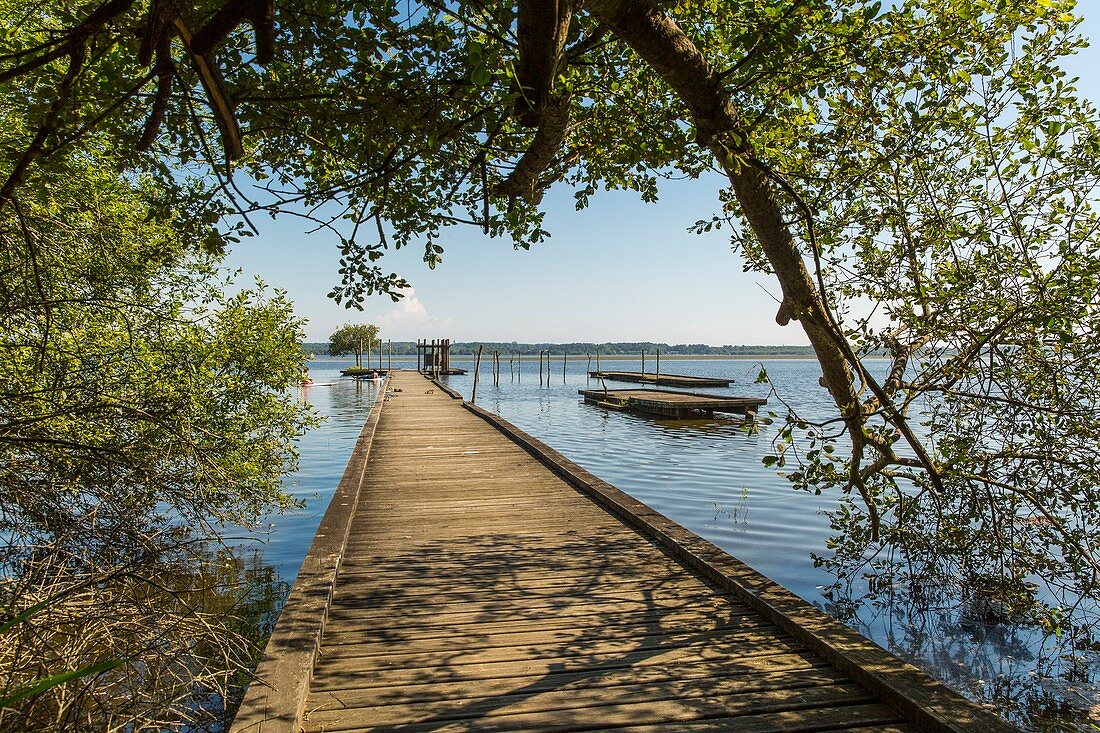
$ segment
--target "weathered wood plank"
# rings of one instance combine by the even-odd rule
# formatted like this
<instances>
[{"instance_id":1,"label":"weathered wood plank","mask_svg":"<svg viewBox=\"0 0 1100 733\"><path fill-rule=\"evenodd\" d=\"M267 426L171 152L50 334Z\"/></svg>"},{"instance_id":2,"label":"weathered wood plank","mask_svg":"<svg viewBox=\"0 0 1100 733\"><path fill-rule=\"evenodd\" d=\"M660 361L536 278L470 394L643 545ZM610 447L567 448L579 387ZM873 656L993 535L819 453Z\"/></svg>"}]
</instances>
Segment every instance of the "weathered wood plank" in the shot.
<instances>
[{"instance_id":1,"label":"weathered wood plank","mask_svg":"<svg viewBox=\"0 0 1100 733\"><path fill-rule=\"evenodd\" d=\"M615 371L602 371L588 371L589 377L614 381L629 382L672 386L699 387L727 387L734 381L730 379L659 373Z\"/></svg>"},{"instance_id":2,"label":"weathered wood plank","mask_svg":"<svg viewBox=\"0 0 1100 733\"><path fill-rule=\"evenodd\" d=\"M332 695L318 710L357 709L356 718L370 721L375 725L475 717L592 707L607 703L611 699L618 703L697 697L720 694L743 694L767 690L792 689L837 684L844 681L843 675L830 668L803 667L793 669L747 675L679 678L675 677L645 679L630 671L617 671L601 676L575 676L572 681L561 679L557 687L528 688L523 686L500 688L481 697L469 697L399 704L377 705L375 694L368 690L342 692L339 696ZM315 715L311 719L317 722L323 719Z\"/></svg>"},{"instance_id":3,"label":"weathered wood plank","mask_svg":"<svg viewBox=\"0 0 1100 733\"><path fill-rule=\"evenodd\" d=\"M493 715L460 718L461 708L450 711L447 718L440 720L430 716L417 722L377 723L371 709L316 710L310 713L309 722L323 731L372 729L383 730L390 726L408 733L435 731L443 733L466 731L567 731L589 726L594 719L608 726L625 726L659 720L667 723L701 720L718 716L733 720L738 714L759 715L764 713L797 710L811 712L820 708L871 703L869 693L853 685L828 684L792 689L761 689L739 694L716 694L639 700L631 703L625 690L611 699L593 700L591 706L541 709L530 713L520 710L502 710Z\"/></svg>"},{"instance_id":4,"label":"weathered wood plank","mask_svg":"<svg viewBox=\"0 0 1100 733\"><path fill-rule=\"evenodd\" d=\"M487 697L523 695L557 691L572 692L610 688L606 694L613 697L621 688L632 685L681 682L688 687L701 680L742 678L762 679L774 674L829 669L827 664L803 652L768 657L766 666L746 667L740 670L728 670L723 662L689 665L655 665L644 667L619 666L573 671L558 671L548 675L519 676L413 685L378 687L342 687L330 691L316 688L311 692L318 710L345 701L351 706L362 707L472 701Z\"/></svg>"}]
</instances>

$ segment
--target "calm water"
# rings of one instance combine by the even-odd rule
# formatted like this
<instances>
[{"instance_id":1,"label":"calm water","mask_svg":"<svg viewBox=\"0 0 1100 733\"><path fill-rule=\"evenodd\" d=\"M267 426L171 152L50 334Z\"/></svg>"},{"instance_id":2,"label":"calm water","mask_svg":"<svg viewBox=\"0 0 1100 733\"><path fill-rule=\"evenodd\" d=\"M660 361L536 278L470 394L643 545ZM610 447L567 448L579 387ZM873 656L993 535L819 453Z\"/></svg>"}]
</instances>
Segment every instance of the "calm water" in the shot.
<instances>
[{"instance_id":1,"label":"calm water","mask_svg":"<svg viewBox=\"0 0 1100 733\"><path fill-rule=\"evenodd\" d=\"M600 386L587 378L588 359L571 357L564 371L561 359L551 362L551 375L540 384L537 358L525 357L519 375L502 355L499 385L495 385L488 359L482 364L476 401L533 434L590 471L703 536L812 603L974 699L990 703L1017 722L1033 729L1090 729L1090 712L1100 713L1100 658L1093 652L1067 662L1056 640L1029 626L984 622L949 602L932 608L903 597L879 596L873 601L862 600L867 587L852 588L850 595L836 597L835 576L815 567L810 553L825 554L830 525L823 511L836 507L835 496L800 493L760 461L771 449L772 428L750 434L738 420L671 422L611 411L584 404L576 390ZM301 470L287 479L288 490L306 502L306 509L274 518L266 538L265 557L286 579L295 576L376 394L372 386L338 377L347 361L321 357L310 364L317 386L302 390L302 396L329 420L301 440ZM731 388L694 391L767 397L770 387L752 382L763 366L782 397L808 419L832 415L828 393L816 383L820 373L815 361L800 359L662 361L661 371L736 379ZM600 359L603 369L639 370L638 358L626 360ZM449 384L470 399L473 375L447 377ZM782 414L784 408L774 400L768 407ZM455 365L472 369L472 363L456 360ZM411 365L407 360L394 360L394 367ZM607 383L611 390L631 385Z\"/></svg>"}]
</instances>

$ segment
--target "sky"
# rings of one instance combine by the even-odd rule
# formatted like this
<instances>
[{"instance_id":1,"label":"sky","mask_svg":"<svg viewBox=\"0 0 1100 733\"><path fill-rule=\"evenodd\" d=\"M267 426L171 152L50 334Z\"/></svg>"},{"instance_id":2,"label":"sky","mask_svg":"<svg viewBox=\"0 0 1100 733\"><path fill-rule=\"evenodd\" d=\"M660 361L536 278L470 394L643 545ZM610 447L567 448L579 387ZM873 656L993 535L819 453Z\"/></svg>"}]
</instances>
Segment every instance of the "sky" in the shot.
<instances>
[{"instance_id":1,"label":"sky","mask_svg":"<svg viewBox=\"0 0 1100 733\"><path fill-rule=\"evenodd\" d=\"M430 271L415 246L388 253L379 263L386 272L398 272L413 286L397 304L382 294L367 299L363 311L349 310L326 297L338 281L338 242L330 233L309 233L298 218L258 219L259 235L234 245L225 265L242 270L242 281L258 276L270 285L287 291L306 324L306 341L323 342L344 323L372 323L380 326L382 339L448 338L456 341L581 342L649 341L671 343L798 345L809 343L796 322L781 328L774 321L780 287L772 278L744 271L740 257L731 251L727 231L691 234L687 227L720 211L717 194L725 179L715 174L699 180L664 182L658 204L645 204L631 192L603 192L593 197L588 210L575 211L571 189L558 183L544 197L545 227L553 236L529 250L513 250L510 240L487 238L475 227L449 228L439 243L445 247L442 264ZM1079 0L1077 13L1085 18L1079 31L1098 44L1065 64L1084 97L1100 102L1100 82L1094 72L1100 65L1100 0Z\"/></svg>"}]
</instances>

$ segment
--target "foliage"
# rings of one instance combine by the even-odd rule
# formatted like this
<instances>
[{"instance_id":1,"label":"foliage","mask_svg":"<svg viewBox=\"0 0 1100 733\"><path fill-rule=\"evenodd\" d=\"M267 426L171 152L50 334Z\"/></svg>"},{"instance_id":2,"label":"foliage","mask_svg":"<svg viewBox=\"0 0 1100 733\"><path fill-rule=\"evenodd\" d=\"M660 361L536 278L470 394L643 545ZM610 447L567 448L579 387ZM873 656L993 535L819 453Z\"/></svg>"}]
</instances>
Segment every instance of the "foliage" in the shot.
<instances>
[{"instance_id":1,"label":"foliage","mask_svg":"<svg viewBox=\"0 0 1100 733\"><path fill-rule=\"evenodd\" d=\"M0 714L0 731L40 731L172 729L187 721L190 730L219 730L227 710L239 703L239 691L260 654L288 589L274 579L271 567L256 563L256 557L200 543L150 536L154 554L130 553L113 566L100 566L92 573L81 556L62 557L57 551L25 557L3 569L11 574L1 593L7 608L42 599L42 610L1 631L0 666L4 671L4 696L9 698ZM11 690L34 691L34 695L19 697ZM57 684L65 674L77 679Z\"/></svg>"},{"instance_id":2,"label":"foliage","mask_svg":"<svg viewBox=\"0 0 1100 733\"><path fill-rule=\"evenodd\" d=\"M371 345L378 337L379 330L377 326L370 324L347 324L339 329L330 336L329 345L329 353L332 357L350 353L354 353L356 357L356 366L362 369L362 356L365 349L369 349Z\"/></svg>"},{"instance_id":3,"label":"foliage","mask_svg":"<svg viewBox=\"0 0 1100 733\"><path fill-rule=\"evenodd\" d=\"M300 327L284 295L261 286L224 295L215 259L201 252L210 228L165 205L163 192L151 180L119 176L105 150L86 144L80 154L54 159L49 177L34 173L0 214L0 319L6 324L0 347L0 533L0 604L5 622L45 600L43 610L4 630L0 697L9 698L1 725L49 730L163 726L203 713L193 700L225 689L252 659L231 619L201 604L206 578L191 547L194 538L216 536L227 523L250 524L264 513L292 505L280 477L295 461L294 439L312 420L286 389L301 368ZM32 696L18 694L48 681L57 683Z\"/></svg>"}]
</instances>

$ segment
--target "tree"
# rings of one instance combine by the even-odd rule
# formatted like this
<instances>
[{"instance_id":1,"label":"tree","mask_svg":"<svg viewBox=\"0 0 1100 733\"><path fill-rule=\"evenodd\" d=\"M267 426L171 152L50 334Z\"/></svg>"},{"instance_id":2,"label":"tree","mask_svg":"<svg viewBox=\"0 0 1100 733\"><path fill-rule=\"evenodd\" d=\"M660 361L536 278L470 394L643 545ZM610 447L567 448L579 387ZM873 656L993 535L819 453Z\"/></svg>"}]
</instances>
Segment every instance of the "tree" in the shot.
<instances>
[{"instance_id":1,"label":"tree","mask_svg":"<svg viewBox=\"0 0 1100 733\"><path fill-rule=\"evenodd\" d=\"M0 606L3 610L0 729L99 730L116 727L167 728L209 717L212 699L223 701L253 660L254 646L232 614L243 589L217 576L225 570L201 549L235 524L254 524L263 514L295 504L280 482L296 461L295 439L314 421L287 388L299 373L301 326L284 295L259 285L225 296L217 258L201 252L212 228L188 212L150 179L118 175L108 142L96 136L70 154L53 158L50 170L31 170L0 214L0 446ZM1 109L3 124L19 124Z\"/></svg>"},{"instance_id":2,"label":"tree","mask_svg":"<svg viewBox=\"0 0 1100 733\"><path fill-rule=\"evenodd\" d=\"M337 356L354 353L356 357L356 367L362 369L362 357L365 349L369 350L373 341L378 338L379 328L371 324L347 324L339 329L330 336L329 351L330 356Z\"/></svg>"}]
</instances>

